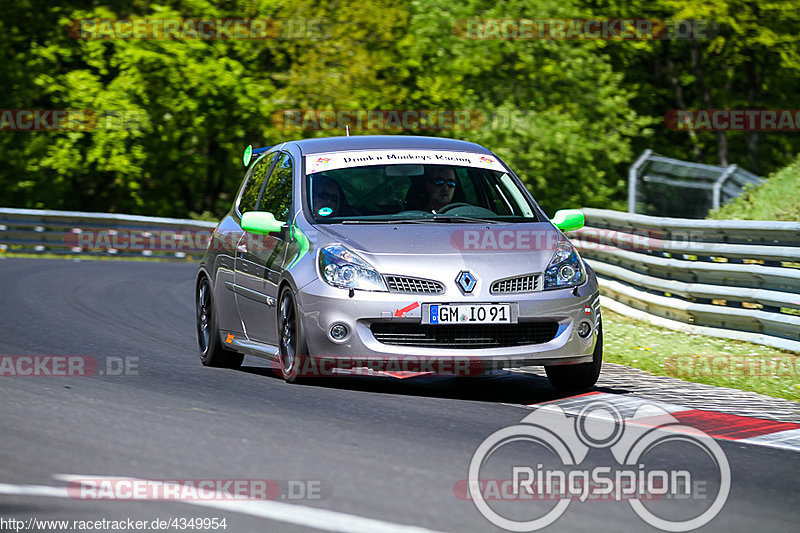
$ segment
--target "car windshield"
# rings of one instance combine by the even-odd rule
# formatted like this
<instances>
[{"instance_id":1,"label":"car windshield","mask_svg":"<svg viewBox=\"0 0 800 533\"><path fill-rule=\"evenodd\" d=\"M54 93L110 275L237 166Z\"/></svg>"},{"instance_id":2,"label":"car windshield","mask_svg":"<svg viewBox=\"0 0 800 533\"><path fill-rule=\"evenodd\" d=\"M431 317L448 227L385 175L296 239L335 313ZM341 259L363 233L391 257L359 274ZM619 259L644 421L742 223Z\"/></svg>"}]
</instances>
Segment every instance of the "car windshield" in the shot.
<instances>
[{"instance_id":1,"label":"car windshield","mask_svg":"<svg viewBox=\"0 0 800 533\"><path fill-rule=\"evenodd\" d=\"M319 223L370 223L406 221L462 221L533 222L538 221L534 210L512 177L505 171L468 166L433 164L380 164L315 171L307 174L308 201L315 221Z\"/></svg>"}]
</instances>

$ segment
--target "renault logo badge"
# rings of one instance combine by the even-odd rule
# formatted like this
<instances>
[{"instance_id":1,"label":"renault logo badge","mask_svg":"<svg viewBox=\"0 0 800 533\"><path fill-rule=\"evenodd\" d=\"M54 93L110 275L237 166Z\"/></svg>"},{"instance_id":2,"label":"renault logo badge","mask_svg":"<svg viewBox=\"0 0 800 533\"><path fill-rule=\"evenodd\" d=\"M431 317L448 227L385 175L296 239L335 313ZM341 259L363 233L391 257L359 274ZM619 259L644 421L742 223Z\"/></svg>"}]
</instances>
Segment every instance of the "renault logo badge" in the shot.
<instances>
[{"instance_id":1,"label":"renault logo badge","mask_svg":"<svg viewBox=\"0 0 800 533\"><path fill-rule=\"evenodd\" d=\"M456 278L456 281L461 290L466 294L471 293L474 289L477 283L477 279L471 272L467 271L461 271Z\"/></svg>"}]
</instances>

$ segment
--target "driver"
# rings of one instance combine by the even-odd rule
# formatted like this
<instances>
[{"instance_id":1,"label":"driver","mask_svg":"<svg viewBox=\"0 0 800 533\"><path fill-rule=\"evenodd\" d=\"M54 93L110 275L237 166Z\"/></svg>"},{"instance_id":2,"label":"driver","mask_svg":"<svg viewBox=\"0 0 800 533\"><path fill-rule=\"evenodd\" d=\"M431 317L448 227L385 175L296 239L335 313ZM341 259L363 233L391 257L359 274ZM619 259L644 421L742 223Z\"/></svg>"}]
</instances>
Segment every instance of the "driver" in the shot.
<instances>
[{"instance_id":1,"label":"driver","mask_svg":"<svg viewBox=\"0 0 800 533\"><path fill-rule=\"evenodd\" d=\"M452 168L446 167L436 167L432 174L425 180L425 189L427 193L427 202L424 209L435 213L443 207L451 203L455 194L456 182L455 174Z\"/></svg>"},{"instance_id":2,"label":"driver","mask_svg":"<svg viewBox=\"0 0 800 533\"><path fill-rule=\"evenodd\" d=\"M339 215L341 199L340 190L337 183L331 178L322 175L316 176L312 184L313 190L312 198L313 204L313 211L320 216L325 217L335 216Z\"/></svg>"}]
</instances>

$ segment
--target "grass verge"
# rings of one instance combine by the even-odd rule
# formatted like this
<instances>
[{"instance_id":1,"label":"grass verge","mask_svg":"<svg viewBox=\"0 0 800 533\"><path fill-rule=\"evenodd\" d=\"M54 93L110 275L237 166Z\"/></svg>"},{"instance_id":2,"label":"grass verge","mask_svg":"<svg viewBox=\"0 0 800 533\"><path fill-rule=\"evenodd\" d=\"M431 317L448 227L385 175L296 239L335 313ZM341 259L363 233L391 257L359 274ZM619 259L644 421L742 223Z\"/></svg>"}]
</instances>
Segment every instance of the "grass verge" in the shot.
<instances>
[{"instance_id":1,"label":"grass verge","mask_svg":"<svg viewBox=\"0 0 800 533\"><path fill-rule=\"evenodd\" d=\"M741 195L719 209L709 214L708 218L718 219L762 220L785 221L800 221L800 156L794 162L774 173L763 183L753 188L749 188Z\"/></svg>"},{"instance_id":2,"label":"grass verge","mask_svg":"<svg viewBox=\"0 0 800 533\"><path fill-rule=\"evenodd\" d=\"M748 342L716 338L666 329L603 310L604 339L604 361L626 365L658 374L705 384L728 387L800 402L800 355Z\"/></svg>"}]
</instances>

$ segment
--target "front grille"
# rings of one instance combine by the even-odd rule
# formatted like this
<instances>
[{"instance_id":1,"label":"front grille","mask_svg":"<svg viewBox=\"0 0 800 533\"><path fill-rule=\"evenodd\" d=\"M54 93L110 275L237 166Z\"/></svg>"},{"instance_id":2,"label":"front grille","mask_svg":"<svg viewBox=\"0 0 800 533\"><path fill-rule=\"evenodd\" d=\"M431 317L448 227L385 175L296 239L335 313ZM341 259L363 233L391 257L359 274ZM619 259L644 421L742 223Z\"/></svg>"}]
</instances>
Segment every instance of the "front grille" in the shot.
<instances>
[{"instance_id":1,"label":"front grille","mask_svg":"<svg viewBox=\"0 0 800 533\"><path fill-rule=\"evenodd\" d=\"M548 342L554 338L558 329L558 323L552 319L543 321L525 322L514 324L468 324L434 325L407 323L376 322L371 325L371 330L376 339L383 344L440 348L456 348L473 349L507 347L541 344Z\"/></svg>"},{"instance_id":2,"label":"front grille","mask_svg":"<svg viewBox=\"0 0 800 533\"><path fill-rule=\"evenodd\" d=\"M403 293L440 294L444 292L444 287L441 283L431 280L402 276L385 276L386 281L390 292Z\"/></svg>"},{"instance_id":3,"label":"front grille","mask_svg":"<svg viewBox=\"0 0 800 533\"><path fill-rule=\"evenodd\" d=\"M541 276L533 274L500 280L493 282L490 288L490 292L494 294L532 292L537 291L539 282Z\"/></svg>"}]
</instances>

